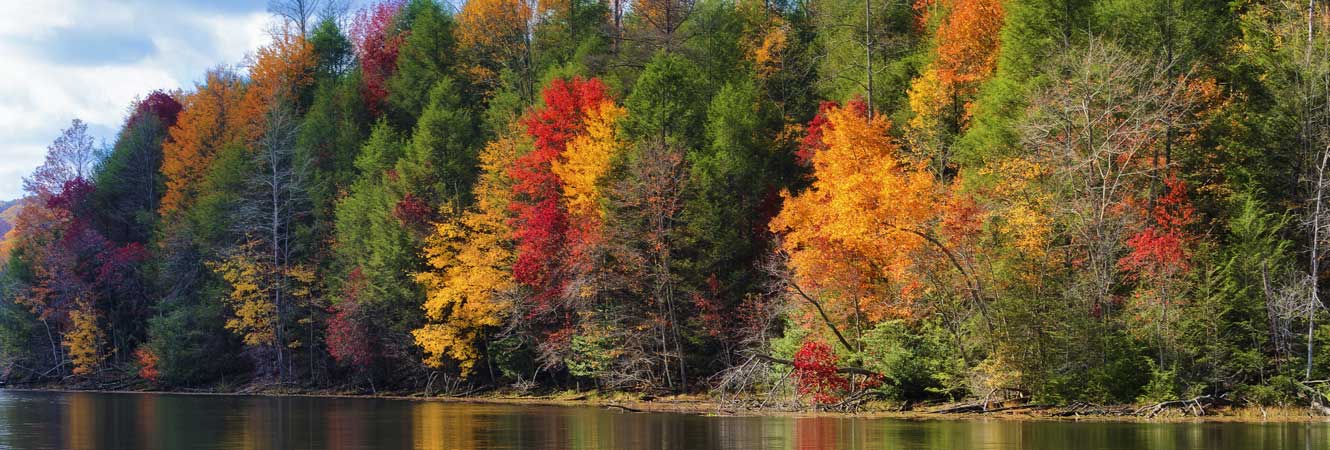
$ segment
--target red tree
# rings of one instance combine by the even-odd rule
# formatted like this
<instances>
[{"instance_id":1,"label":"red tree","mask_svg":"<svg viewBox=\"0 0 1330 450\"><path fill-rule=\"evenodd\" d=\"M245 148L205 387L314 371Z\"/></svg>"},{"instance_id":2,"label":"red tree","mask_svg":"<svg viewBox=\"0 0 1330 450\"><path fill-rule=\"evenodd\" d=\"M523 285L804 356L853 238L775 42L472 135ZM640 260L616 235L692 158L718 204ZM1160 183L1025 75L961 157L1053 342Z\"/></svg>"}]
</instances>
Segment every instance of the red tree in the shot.
<instances>
[{"instance_id":1,"label":"red tree","mask_svg":"<svg viewBox=\"0 0 1330 450\"><path fill-rule=\"evenodd\" d=\"M814 402L823 405L838 403L850 386L849 380L837 372L838 359L830 345L819 341L806 341L794 356L793 362L798 390L801 395L811 396Z\"/></svg>"},{"instance_id":2,"label":"red tree","mask_svg":"<svg viewBox=\"0 0 1330 450\"><path fill-rule=\"evenodd\" d=\"M128 119L126 127L131 127L144 117L151 115L157 117L165 129L175 125L178 116L184 107L175 98L161 90L154 90L147 97L138 102Z\"/></svg>"},{"instance_id":3,"label":"red tree","mask_svg":"<svg viewBox=\"0 0 1330 450\"><path fill-rule=\"evenodd\" d=\"M329 353L338 363L346 366L363 368L372 361L373 356L361 303L362 292L366 285L366 281L361 269L357 267L351 271L343 291L343 298L328 310L332 315L327 324L327 345Z\"/></svg>"},{"instance_id":4,"label":"red tree","mask_svg":"<svg viewBox=\"0 0 1330 450\"><path fill-rule=\"evenodd\" d=\"M387 81L395 71L398 51L407 34L397 28L397 18L404 5L404 0L387 0L366 7L358 11L350 27L350 36L357 56L360 60L363 80L362 95L366 106L374 116L381 112L381 105L388 96Z\"/></svg>"},{"instance_id":5,"label":"red tree","mask_svg":"<svg viewBox=\"0 0 1330 450\"><path fill-rule=\"evenodd\" d=\"M513 270L515 280L535 289L536 308L533 313L538 314L550 311L549 301L561 292L565 282L559 263L568 239L568 216L561 202L562 186L560 179L552 170L552 163L559 158L570 140L583 130L587 112L607 99L604 85L597 79L574 78L570 80L556 79L543 92L545 107L532 112L524 121L528 134L534 138L535 149L515 161L509 173L515 182L513 189L514 197L510 207L515 216L512 221L517 243L517 255Z\"/></svg>"},{"instance_id":6,"label":"red tree","mask_svg":"<svg viewBox=\"0 0 1330 450\"><path fill-rule=\"evenodd\" d=\"M1188 228L1195 222L1195 210L1190 201L1186 184L1175 176L1171 176L1164 181L1168 191L1156 200L1151 216L1151 222L1143 229L1128 239L1127 244L1131 251L1128 255L1119 260L1119 267L1124 270L1145 277L1167 277L1186 272L1189 267L1190 247L1195 238Z\"/></svg>"}]
</instances>

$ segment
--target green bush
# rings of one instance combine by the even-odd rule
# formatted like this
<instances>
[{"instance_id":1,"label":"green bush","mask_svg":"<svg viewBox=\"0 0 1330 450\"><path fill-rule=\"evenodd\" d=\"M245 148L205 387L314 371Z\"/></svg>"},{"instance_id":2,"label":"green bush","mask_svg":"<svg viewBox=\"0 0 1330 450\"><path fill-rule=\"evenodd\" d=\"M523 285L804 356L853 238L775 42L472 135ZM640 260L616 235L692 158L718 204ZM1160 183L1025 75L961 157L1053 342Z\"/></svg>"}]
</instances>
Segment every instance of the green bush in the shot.
<instances>
[{"instance_id":1,"label":"green bush","mask_svg":"<svg viewBox=\"0 0 1330 450\"><path fill-rule=\"evenodd\" d=\"M892 320L878 324L864 335L864 346L860 359L864 368L883 374L886 378L881 388L887 396L899 400L916 400L931 397L942 396L954 399L964 395L965 368L958 349L954 349L942 328L928 321L912 327L899 320Z\"/></svg>"}]
</instances>

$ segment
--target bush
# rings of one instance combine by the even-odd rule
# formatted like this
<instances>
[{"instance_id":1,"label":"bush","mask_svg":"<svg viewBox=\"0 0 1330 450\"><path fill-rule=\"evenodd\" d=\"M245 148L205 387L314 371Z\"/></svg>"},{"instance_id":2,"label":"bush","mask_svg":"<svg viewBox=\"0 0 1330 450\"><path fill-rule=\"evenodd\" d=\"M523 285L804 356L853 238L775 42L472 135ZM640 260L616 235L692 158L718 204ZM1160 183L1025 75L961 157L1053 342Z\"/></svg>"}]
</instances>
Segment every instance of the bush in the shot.
<instances>
[{"instance_id":1,"label":"bush","mask_svg":"<svg viewBox=\"0 0 1330 450\"><path fill-rule=\"evenodd\" d=\"M848 379L837 372L839 360L830 345L819 341L810 340L805 342L793 357L794 373L800 395L811 397L816 404L823 405L839 403L851 386Z\"/></svg>"},{"instance_id":2,"label":"bush","mask_svg":"<svg viewBox=\"0 0 1330 450\"><path fill-rule=\"evenodd\" d=\"M930 322L911 328L898 319L880 323L864 335L864 349L861 356L863 367L886 376L882 388L886 396L900 400L916 400L934 396L944 396L953 399L963 396L967 393L964 361L960 357L960 352L952 346L943 329Z\"/></svg>"},{"instance_id":3,"label":"bush","mask_svg":"<svg viewBox=\"0 0 1330 450\"><path fill-rule=\"evenodd\" d=\"M1146 358L1147 365L1150 369L1150 380L1144 387L1141 394L1136 400L1141 403L1154 403L1177 400L1179 392L1176 365L1166 370L1160 368L1152 359Z\"/></svg>"}]
</instances>

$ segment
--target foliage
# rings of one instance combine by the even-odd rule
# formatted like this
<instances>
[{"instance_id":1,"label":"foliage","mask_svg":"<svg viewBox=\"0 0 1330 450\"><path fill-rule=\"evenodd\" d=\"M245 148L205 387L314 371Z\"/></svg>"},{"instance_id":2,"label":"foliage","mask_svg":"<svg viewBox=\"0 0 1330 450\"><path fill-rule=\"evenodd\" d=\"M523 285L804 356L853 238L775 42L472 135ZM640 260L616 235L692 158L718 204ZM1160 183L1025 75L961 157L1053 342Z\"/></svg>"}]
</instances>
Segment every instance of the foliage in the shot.
<instances>
[{"instance_id":1,"label":"foliage","mask_svg":"<svg viewBox=\"0 0 1330 450\"><path fill-rule=\"evenodd\" d=\"M794 355L793 364L800 394L810 396L814 402L820 405L831 405L839 402L850 387L850 381L844 376L837 372L838 358L829 344L811 340L805 342Z\"/></svg>"}]
</instances>

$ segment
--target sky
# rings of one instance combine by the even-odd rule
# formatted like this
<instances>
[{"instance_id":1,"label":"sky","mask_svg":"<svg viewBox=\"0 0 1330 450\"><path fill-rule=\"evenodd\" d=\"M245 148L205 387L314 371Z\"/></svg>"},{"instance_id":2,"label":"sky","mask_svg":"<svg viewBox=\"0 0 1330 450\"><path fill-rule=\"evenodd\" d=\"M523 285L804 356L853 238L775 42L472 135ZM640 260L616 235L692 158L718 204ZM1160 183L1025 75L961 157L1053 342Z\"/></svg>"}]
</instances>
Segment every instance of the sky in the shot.
<instances>
[{"instance_id":1,"label":"sky","mask_svg":"<svg viewBox=\"0 0 1330 450\"><path fill-rule=\"evenodd\" d=\"M20 197L22 178L39 165L48 146L75 117L84 120L100 145L103 138L109 145L121 124L132 101L156 89L192 89L208 69L221 65L236 66L266 41L274 19L267 12L267 0L0 0L0 97L0 201Z\"/></svg>"}]
</instances>

